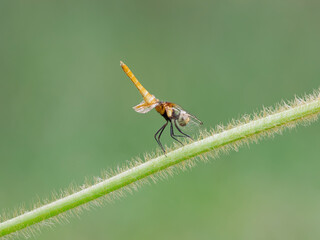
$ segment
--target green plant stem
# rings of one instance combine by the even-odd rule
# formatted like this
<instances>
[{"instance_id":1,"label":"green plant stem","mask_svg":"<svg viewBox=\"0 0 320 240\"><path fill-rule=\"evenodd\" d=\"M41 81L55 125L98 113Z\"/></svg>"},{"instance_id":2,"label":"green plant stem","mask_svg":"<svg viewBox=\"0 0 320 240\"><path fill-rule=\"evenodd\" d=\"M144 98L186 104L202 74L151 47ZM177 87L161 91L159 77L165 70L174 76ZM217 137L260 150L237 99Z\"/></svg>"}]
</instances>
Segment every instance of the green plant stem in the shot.
<instances>
[{"instance_id":1,"label":"green plant stem","mask_svg":"<svg viewBox=\"0 0 320 240\"><path fill-rule=\"evenodd\" d=\"M288 109L281 112L272 114L257 120L253 120L245 124L240 125L228 130L207 137L170 152L165 155L157 157L121 173L94 185L75 193L38 208L6 221L0 224L0 237L14 232L55 216L98 198L121 188L146 177L154 173L201 154L228 144L266 132L271 129L273 129L307 117L316 114L320 112L320 98Z\"/></svg>"}]
</instances>

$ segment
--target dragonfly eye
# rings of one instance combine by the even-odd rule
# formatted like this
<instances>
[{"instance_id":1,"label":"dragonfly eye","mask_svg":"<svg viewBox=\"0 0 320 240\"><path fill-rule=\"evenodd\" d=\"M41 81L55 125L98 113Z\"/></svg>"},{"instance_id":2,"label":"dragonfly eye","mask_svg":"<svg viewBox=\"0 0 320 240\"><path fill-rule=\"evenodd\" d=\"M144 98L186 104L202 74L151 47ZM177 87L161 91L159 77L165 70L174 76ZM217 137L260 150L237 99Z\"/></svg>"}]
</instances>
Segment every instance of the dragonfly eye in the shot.
<instances>
[{"instance_id":1,"label":"dragonfly eye","mask_svg":"<svg viewBox=\"0 0 320 240\"><path fill-rule=\"evenodd\" d=\"M185 112L181 112L179 118L178 117L178 122L180 126L186 126L186 125L190 120L189 116Z\"/></svg>"}]
</instances>

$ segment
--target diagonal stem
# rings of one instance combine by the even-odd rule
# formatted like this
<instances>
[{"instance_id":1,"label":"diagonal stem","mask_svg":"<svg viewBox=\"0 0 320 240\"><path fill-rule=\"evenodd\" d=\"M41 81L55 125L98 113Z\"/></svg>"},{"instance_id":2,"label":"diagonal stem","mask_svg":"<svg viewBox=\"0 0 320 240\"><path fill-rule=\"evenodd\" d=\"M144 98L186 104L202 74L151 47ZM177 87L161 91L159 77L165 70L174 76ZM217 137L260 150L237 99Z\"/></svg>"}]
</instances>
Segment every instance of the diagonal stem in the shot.
<instances>
[{"instance_id":1,"label":"diagonal stem","mask_svg":"<svg viewBox=\"0 0 320 240\"><path fill-rule=\"evenodd\" d=\"M10 234L55 216L96 199L109 193L113 192L139 180L165 169L204 153L245 139L249 139L256 136L260 136L265 133L269 134L272 130L287 126L290 127L294 124L307 120L320 113L320 99L317 95L313 100L299 102L295 105L263 117L218 133L207 136L199 140L167 153L167 156L161 155L121 173L70 195L40 207L4 222L0 223L0 237Z\"/></svg>"}]
</instances>

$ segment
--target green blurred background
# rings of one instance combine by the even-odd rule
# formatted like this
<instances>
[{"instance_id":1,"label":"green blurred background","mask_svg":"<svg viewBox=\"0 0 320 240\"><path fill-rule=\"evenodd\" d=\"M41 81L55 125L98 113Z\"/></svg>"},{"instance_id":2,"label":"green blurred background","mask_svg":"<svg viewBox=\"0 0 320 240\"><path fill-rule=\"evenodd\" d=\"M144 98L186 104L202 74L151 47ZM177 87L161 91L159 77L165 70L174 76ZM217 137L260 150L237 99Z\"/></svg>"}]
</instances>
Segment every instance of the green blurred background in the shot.
<instances>
[{"instance_id":1,"label":"green blurred background","mask_svg":"<svg viewBox=\"0 0 320 240\"><path fill-rule=\"evenodd\" d=\"M284 0L270 1L236 0L214 1L23 1L1 0L0 8L0 209L12 209L24 202L28 206L36 196L48 197L52 191L66 188L71 182L81 185L85 177L98 176L102 169L113 168L142 153L154 151L157 146L152 135L165 121L154 111L146 115L135 113L131 107L139 103L142 97L119 67L119 60L124 61L150 92L160 99L178 103L200 118L207 128L224 123L245 113L251 113L265 106L273 105L283 99L292 99L295 94L302 95L319 87L320 27L319 1ZM80 219L74 217L69 224L55 226L53 230L45 229L34 239L320 239L320 157L319 138L320 126L318 122L306 128L300 127L281 136L242 148L207 164L200 164L192 170L151 186L145 186L136 193L113 203L82 214ZM163 140L167 145L172 142L167 131Z\"/></svg>"}]
</instances>

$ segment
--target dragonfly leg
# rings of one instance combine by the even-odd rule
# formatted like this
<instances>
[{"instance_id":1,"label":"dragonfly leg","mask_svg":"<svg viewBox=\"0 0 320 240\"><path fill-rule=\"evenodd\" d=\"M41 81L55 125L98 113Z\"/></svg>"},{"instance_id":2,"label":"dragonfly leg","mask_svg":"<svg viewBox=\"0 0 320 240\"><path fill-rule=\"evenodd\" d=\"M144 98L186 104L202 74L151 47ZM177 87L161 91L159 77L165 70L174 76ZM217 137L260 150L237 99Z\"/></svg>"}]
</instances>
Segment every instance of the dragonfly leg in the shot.
<instances>
[{"instance_id":1,"label":"dragonfly leg","mask_svg":"<svg viewBox=\"0 0 320 240\"><path fill-rule=\"evenodd\" d=\"M177 122L176 121L175 119L174 121L175 125L178 131L186 137L187 137L193 140L193 138L183 132L182 131L178 126Z\"/></svg>"},{"instance_id":2,"label":"dragonfly leg","mask_svg":"<svg viewBox=\"0 0 320 240\"><path fill-rule=\"evenodd\" d=\"M154 137L158 144L160 146L164 153L165 153L165 151L161 142L160 139L161 136L168 123L168 120L156 133L154 136Z\"/></svg>"},{"instance_id":3,"label":"dragonfly leg","mask_svg":"<svg viewBox=\"0 0 320 240\"><path fill-rule=\"evenodd\" d=\"M175 135L174 133L172 120L171 122L170 120L170 136L175 140L181 144L183 146L182 142L177 139L176 137L180 137L179 135ZM183 136L181 136L181 137L185 137Z\"/></svg>"}]
</instances>

